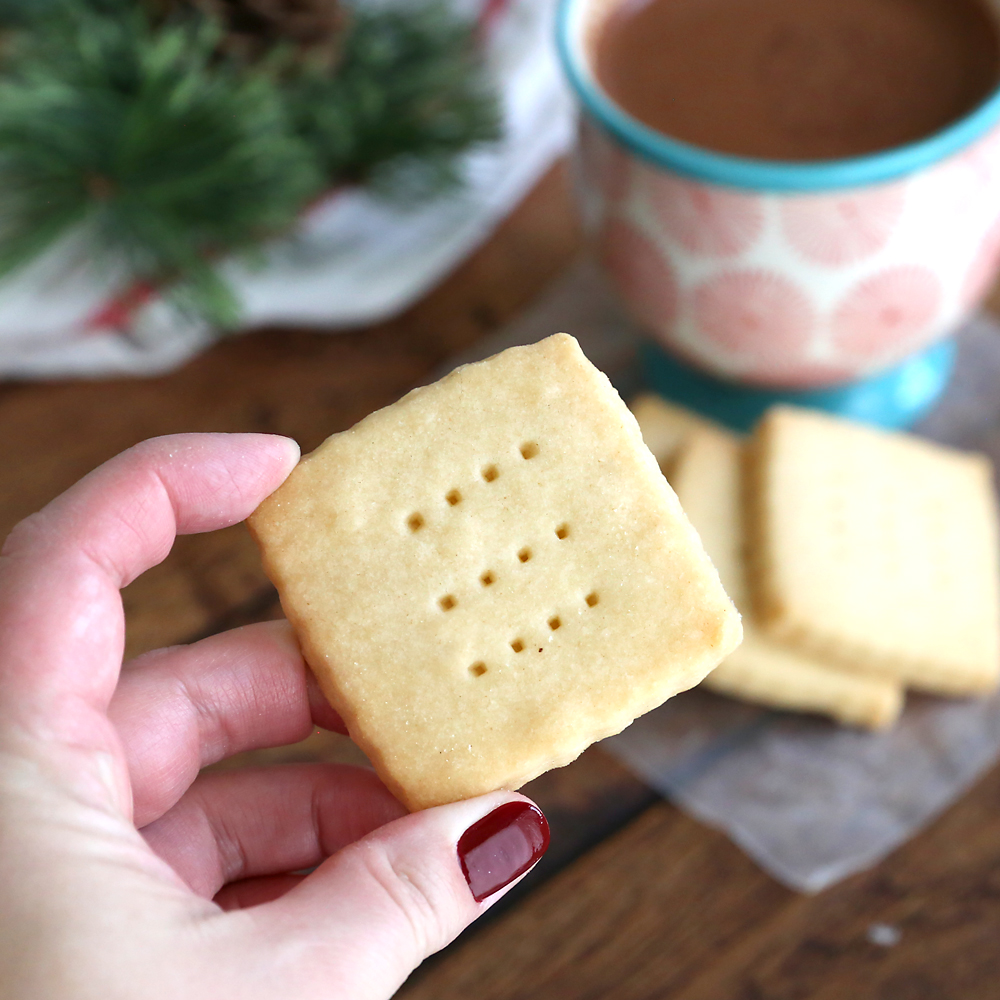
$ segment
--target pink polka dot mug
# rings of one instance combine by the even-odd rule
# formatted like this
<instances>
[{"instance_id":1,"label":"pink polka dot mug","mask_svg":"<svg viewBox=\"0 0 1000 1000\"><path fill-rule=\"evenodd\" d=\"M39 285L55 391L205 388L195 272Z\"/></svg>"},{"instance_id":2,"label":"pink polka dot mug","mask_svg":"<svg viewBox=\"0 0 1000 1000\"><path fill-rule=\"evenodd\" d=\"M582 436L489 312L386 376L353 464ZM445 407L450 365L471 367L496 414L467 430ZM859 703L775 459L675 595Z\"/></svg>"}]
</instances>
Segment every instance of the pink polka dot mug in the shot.
<instances>
[{"instance_id":1,"label":"pink polka dot mug","mask_svg":"<svg viewBox=\"0 0 1000 1000\"><path fill-rule=\"evenodd\" d=\"M558 39L565 70L584 108L577 161L586 219L593 230L603 266L631 314L671 356L718 379L757 386L807 390L868 378L890 369L946 337L979 302L989 287L1000 252L1000 91L942 131L906 146L850 159L808 162L765 161L720 154L680 142L650 129L621 109L602 91L592 72L586 42L596 17L606 13L612 0L561 0Z\"/></svg>"}]
</instances>

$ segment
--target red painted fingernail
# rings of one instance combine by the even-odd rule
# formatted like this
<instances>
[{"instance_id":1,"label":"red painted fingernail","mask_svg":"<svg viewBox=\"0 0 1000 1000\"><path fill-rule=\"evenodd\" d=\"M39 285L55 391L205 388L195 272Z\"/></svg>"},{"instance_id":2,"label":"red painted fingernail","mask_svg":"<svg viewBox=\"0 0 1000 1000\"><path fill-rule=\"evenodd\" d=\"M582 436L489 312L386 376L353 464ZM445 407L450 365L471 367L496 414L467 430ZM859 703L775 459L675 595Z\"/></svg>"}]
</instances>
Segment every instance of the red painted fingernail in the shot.
<instances>
[{"instance_id":1,"label":"red painted fingernail","mask_svg":"<svg viewBox=\"0 0 1000 1000\"><path fill-rule=\"evenodd\" d=\"M482 901L530 869L546 851L550 838L548 823L540 810L533 804L521 801L514 801L502 805L472 825L460 838L457 847L461 867L476 902Z\"/></svg>"}]
</instances>

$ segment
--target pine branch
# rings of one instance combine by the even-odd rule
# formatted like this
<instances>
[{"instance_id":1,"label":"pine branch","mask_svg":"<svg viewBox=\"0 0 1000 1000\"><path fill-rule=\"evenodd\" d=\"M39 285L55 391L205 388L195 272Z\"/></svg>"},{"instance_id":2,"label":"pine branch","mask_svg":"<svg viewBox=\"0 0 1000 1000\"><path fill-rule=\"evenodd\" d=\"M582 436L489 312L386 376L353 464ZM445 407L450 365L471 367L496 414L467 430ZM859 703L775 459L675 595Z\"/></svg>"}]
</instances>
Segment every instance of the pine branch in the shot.
<instances>
[{"instance_id":1,"label":"pine branch","mask_svg":"<svg viewBox=\"0 0 1000 1000\"><path fill-rule=\"evenodd\" d=\"M287 99L298 130L318 151L328 176L362 182L375 178L380 188L406 198L436 193L456 183L455 156L472 145L496 140L500 133L499 108L481 63L470 28L438 1L415 8L357 9L335 74L331 75L305 61L286 86Z\"/></svg>"},{"instance_id":2,"label":"pine branch","mask_svg":"<svg viewBox=\"0 0 1000 1000\"><path fill-rule=\"evenodd\" d=\"M47 30L23 34L0 90L0 273L7 273L38 254L71 225L84 224L93 235L95 258L125 264L136 277L157 281L178 280L192 283L192 297L218 320L219 293L204 260L214 251L239 251L291 226L304 202L320 190L324 180L309 146L292 131L278 87L265 74L243 75L213 64L219 33L210 22L179 24L154 32L140 11L108 19L79 4L47 22Z\"/></svg>"},{"instance_id":3,"label":"pine branch","mask_svg":"<svg viewBox=\"0 0 1000 1000\"><path fill-rule=\"evenodd\" d=\"M19 0L0 0L0 25L21 25L2 36L0 88L0 276L37 257L73 227L85 227L96 259L114 268L123 264L134 278L176 288L177 298L221 323L236 323L236 302L211 264L219 255L246 252L292 227L303 207L325 187L368 180L401 198L431 194L457 182L456 156L474 143L493 140L499 131L497 107L477 58L470 29L440 4L357 10L349 16L332 67L330 37L312 51L292 39L268 44L262 57L243 45L237 58L221 21L204 15L205 3L224 7L230 17L242 3L274 13L285 3L330 4L330 0ZM265 25L267 34L282 22L276 13Z\"/></svg>"}]
</instances>

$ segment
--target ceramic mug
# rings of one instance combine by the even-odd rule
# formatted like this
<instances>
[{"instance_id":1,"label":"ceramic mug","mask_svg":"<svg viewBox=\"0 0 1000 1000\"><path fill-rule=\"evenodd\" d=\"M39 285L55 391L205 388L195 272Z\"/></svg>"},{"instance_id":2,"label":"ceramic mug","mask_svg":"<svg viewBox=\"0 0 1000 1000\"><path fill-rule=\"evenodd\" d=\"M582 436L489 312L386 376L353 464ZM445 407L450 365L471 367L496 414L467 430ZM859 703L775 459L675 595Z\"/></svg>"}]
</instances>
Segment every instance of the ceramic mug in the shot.
<instances>
[{"instance_id":1,"label":"ceramic mug","mask_svg":"<svg viewBox=\"0 0 1000 1000\"><path fill-rule=\"evenodd\" d=\"M893 376L903 367L933 359L938 378L925 379L920 407L942 389L953 352L941 343L983 299L1000 256L1000 89L967 115L920 141L881 152L842 160L794 162L759 160L712 152L659 134L628 114L605 94L593 73L590 41L615 0L560 0L557 41L564 67L583 109L577 166L587 222L597 238L601 262L629 311L671 357L725 382L803 392ZM915 415L888 414L882 422L899 423Z\"/></svg>"}]
</instances>

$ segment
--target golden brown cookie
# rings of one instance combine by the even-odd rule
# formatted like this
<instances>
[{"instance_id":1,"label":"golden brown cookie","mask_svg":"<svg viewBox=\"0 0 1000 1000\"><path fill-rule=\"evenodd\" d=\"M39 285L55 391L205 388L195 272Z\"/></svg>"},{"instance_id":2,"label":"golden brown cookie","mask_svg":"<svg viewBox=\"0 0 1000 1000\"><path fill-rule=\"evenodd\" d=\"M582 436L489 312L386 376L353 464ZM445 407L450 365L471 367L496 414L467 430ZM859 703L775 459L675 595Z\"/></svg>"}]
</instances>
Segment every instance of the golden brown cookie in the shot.
<instances>
[{"instance_id":1,"label":"golden brown cookie","mask_svg":"<svg viewBox=\"0 0 1000 1000\"><path fill-rule=\"evenodd\" d=\"M458 370L326 440L249 519L269 573L323 690L391 790L412 809L521 785L551 767L567 764L591 743L621 730L634 718L701 680L740 640L739 619L691 526L641 438L637 424L604 375L587 361L573 337L558 335Z\"/></svg>"},{"instance_id":2,"label":"golden brown cookie","mask_svg":"<svg viewBox=\"0 0 1000 1000\"><path fill-rule=\"evenodd\" d=\"M631 401L630 408L639 425L644 441L669 479L672 462L689 434L698 428L711 428L722 430L721 426L685 407L668 401L653 393L641 393Z\"/></svg>"},{"instance_id":3,"label":"golden brown cookie","mask_svg":"<svg viewBox=\"0 0 1000 1000\"><path fill-rule=\"evenodd\" d=\"M803 652L837 662L848 670L896 678L909 686L948 695L980 694L994 689L1000 676L1000 642L996 506L990 461L984 456L960 452L908 435L882 431L812 411L780 407L769 412L758 427L751 445L751 569L758 618L770 636Z\"/></svg>"},{"instance_id":4,"label":"golden brown cookie","mask_svg":"<svg viewBox=\"0 0 1000 1000\"><path fill-rule=\"evenodd\" d=\"M681 447L674 464L673 485L679 499L718 570L725 588L743 614L744 640L704 681L704 686L723 694L775 708L824 714L844 724L876 729L891 725L897 718L903 705L903 685L891 678L863 676L791 650L761 632L747 613L750 603L745 564L741 442L736 436L720 430L704 428L693 430Z\"/></svg>"}]
</instances>

